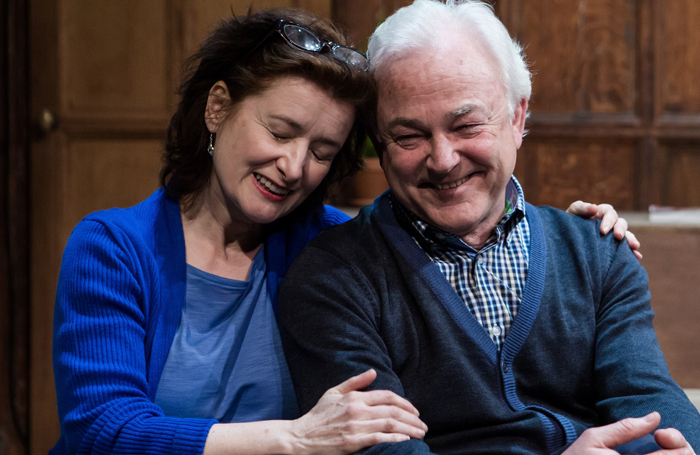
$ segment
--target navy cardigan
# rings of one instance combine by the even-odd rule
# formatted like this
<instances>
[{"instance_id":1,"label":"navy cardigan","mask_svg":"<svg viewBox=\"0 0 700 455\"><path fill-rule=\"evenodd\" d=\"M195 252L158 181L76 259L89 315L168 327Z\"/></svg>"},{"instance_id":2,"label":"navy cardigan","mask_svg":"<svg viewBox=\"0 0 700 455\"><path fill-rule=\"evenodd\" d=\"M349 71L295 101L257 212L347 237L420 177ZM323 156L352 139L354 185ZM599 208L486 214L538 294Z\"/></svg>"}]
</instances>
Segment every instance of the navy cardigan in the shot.
<instances>
[{"instance_id":1,"label":"navy cardigan","mask_svg":"<svg viewBox=\"0 0 700 455\"><path fill-rule=\"evenodd\" d=\"M308 411L326 389L371 367L379 373L371 389L389 389L409 399L420 412L429 429L424 440L375 446L366 453L416 454L553 453L571 442L587 428L654 411L662 413L661 427L677 427L700 453L700 415L670 376L654 332L646 273L625 242L616 242L611 235L600 237L597 221L580 219L553 208L528 205L526 218L531 230L529 270L520 309L500 352L435 265L398 224L385 194L351 221L325 231L310 243L288 272L279 307L283 343L302 413Z\"/></svg>"},{"instance_id":2,"label":"navy cardigan","mask_svg":"<svg viewBox=\"0 0 700 455\"><path fill-rule=\"evenodd\" d=\"M140 204L126 209L113 209L92 214L81 221L74 230L65 249L58 285L54 318L53 360L62 435L51 454L86 453L201 454L213 420L169 418L153 402L163 367L179 323L185 294L186 271L185 248L179 205L160 189ZM288 266L308 242L326 227L346 221L348 217L335 209L326 206L311 217L292 214L268 227L265 245L268 290L275 308L279 286Z\"/></svg>"}]
</instances>

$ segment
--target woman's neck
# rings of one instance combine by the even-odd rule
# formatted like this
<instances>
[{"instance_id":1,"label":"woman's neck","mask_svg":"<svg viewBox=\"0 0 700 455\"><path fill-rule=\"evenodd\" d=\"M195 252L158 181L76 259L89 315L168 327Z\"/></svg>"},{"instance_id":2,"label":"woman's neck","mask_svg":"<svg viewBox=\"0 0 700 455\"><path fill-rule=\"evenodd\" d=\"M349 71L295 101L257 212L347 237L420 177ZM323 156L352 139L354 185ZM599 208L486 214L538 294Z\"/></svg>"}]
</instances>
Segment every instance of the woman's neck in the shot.
<instances>
[{"instance_id":1,"label":"woman's neck","mask_svg":"<svg viewBox=\"0 0 700 455\"><path fill-rule=\"evenodd\" d=\"M211 189L205 189L192 204L188 211L184 211L181 203L181 216L186 248L186 260L188 264L215 275L238 280L246 280L253 261L262 244L262 225L252 222L234 208L227 206L223 199L213 194Z\"/></svg>"}]
</instances>

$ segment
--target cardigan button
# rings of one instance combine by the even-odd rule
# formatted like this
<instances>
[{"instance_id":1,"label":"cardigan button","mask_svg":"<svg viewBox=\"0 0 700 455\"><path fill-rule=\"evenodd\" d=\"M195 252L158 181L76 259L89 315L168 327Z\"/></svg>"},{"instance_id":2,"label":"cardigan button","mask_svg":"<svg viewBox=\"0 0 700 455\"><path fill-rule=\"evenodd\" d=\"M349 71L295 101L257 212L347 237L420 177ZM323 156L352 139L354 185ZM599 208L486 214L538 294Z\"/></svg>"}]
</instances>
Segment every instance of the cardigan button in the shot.
<instances>
[{"instance_id":1,"label":"cardigan button","mask_svg":"<svg viewBox=\"0 0 700 455\"><path fill-rule=\"evenodd\" d=\"M502 369L505 374L509 373L509 368L508 364L504 361L502 363Z\"/></svg>"}]
</instances>

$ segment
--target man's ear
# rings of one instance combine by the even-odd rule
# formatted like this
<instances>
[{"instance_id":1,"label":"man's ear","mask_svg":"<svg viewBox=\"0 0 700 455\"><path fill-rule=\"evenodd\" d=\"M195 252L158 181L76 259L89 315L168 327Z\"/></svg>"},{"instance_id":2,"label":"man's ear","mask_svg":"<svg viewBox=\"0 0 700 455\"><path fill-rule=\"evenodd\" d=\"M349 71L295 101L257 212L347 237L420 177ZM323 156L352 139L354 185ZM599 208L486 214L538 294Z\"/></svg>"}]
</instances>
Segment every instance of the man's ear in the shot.
<instances>
[{"instance_id":1,"label":"man's ear","mask_svg":"<svg viewBox=\"0 0 700 455\"><path fill-rule=\"evenodd\" d=\"M528 109L528 99L522 98L520 102L516 107L514 114L513 124L512 125L514 137L517 149L519 149L522 143Z\"/></svg>"},{"instance_id":2,"label":"man's ear","mask_svg":"<svg viewBox=\"0 0 700 455\"><path fill-rule=\"evenodd\" d=\"M205 110L205 122L210 133L216 133L225 119L231 102L230 95L226 84L222 81L217 81L211 88L209 92L207 103Z\"/></svg>"}]
</instances>

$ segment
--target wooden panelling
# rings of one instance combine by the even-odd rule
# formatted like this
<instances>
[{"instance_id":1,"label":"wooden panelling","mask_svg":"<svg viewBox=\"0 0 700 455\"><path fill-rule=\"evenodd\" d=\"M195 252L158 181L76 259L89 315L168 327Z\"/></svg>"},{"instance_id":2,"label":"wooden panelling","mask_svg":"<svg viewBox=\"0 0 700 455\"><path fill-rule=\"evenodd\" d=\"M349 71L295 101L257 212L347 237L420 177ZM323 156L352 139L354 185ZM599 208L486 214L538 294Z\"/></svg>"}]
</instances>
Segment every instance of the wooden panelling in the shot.
<instances>
[{"instance_id":1,"label":"wooden panelling","mask_svg":"<svg viewBox=\"0 0 700 455\"><path fill-rule=\"evenodd\" d=\"M660 142L654 157L653 178L654 186L653 190L652 203L659 205L694 206L700 206L700 142L677 142Z\"/></svg>"},{"instance_id":2,"label":"wooden panelling","mask_svg":"<svg viewBox=\"0 0 700 455\"><path fill-rule=\"evenodd\" d=\"M656 17L655 24L655 58L657 103L656 108L657 113L700 113L700 87L697 74L700 69L700 29L697 25L700 17L700 3L696 0L675 0L671 1L655 0L654 9Z\"/></svg>"},{"instance_id":3,"label":"wooden panelling","mask_svg":"<svg viewBox=\"0 0 700 455\"><path fill-rule=\"evenodd\" d=\"M246 15L250 7L254 11L280 7L294 7L306 9L326 17L331 17L331 0L196 0L183 2L183 13L184 29L183 34L185 38L184 47L184 56L189 56L197 50L199 44L220 20L230 18L232 14L241 15Z\"/></svg>"},{"instance_id":4,"label":"wooden panelling","mask_svg":"<svg viewBox=\"0 0 700 455\"><path fill-rule=\"evenodd\" d=\"M28 219L28 158L27 154L29 138L28 109L28 35L27 4L20 0L1 1L0 16L0 150L0 247L0 453L8 455L26 454L28 447L29 401L29 326Z\"/></svg>"},{"instance_id":5,"label":"wooden panelling","mask_svg":"<svg viewBox=\"0 0 700 455\"><path fill-rule=\"evenodd\" d=\"M127 0L116 2L88 2L76 0L67 0L58 4L61 23L59 34L60 75L63 95L63 113L72 116L114 116L139 117L168 115L172 90L166 48L168 44L167 2L163 0Z\"/></svg>"},{"instance_id":6,"label":"wooden panelling","mask_svg":"<svg viewBox=\"0 0 700 455\"><path fill-rule=\"evenodd\" d=\"M636 4L635 0L606 0L566 1L536 0L525 2L517 0L503 0L498 6L504 21L511 32L522 43L535 76L533 80L533 99L530 107L533 112L590 112L594 113L631 112L635 105L635 23Z\"/></svg>"},{"instance_id":7,"label":"wooden panelling","mask_svg":"<svg viewBox=\"0 0 700 455\"><path fill-rule=\"evenodd\" d=\"M411 4L413 0L367 0L363 1L351 0L333 0L333 19L341 24L350 32L353 43L361 50L366 50L368 39L376 27L381 22L398 9L403 6Z\"/></svg>"},{"instance_id":8,"label":"wooden panelling","mask_svg":"<svg viewBox=\"0 0 700 455\"><path fill-rule=\"evenodd\" d=\"M518 166L515 174L522 182L527 200L536 204L543 204L565 209L572 202L578 199L611 203L619 210L629 210L633 208L634 170L634 146L633 142L615 141L586 141L542 139L527 136L518 155Z\"/></svg>"},{"instance_id":9,"label":"wooden panelling","mask_svg":"<svg viewBox=\"0 0 700 455\"><path fill-rule=\"evenodd\" d=\"M332 0L255 0L255 5L260 9L265 9L273 7L277 7L286 6L305 9L316 13L328 18L332 18ZM246 0L237 0L241 2Z\"/></svg>"},{"instance_id":10,"label":"wooden panelling","mask_svg":"<svg viewBox=\"0 0 700 455\"><path fill-rule=\"evenodd\" d=\"M652 296L651 304L655 312L654 324L658 339L672 375L682 388L700 388L700 333L697 329L697 323L700 319L700 307L697 303L700 292L700 228L696 227L674 228L645 225L631 227L642 244L643 258L642 263L649 274L649 286Z\"/></svg>"},{"instance_id":11,"label":"wooden panelling","mask_svg":"<svg viewBox=\"0 0 700 455\"><path fill-rule=\"evenodd\" d=\"M334 0L333 19L344 26L350 33L351 39L355 46L364 51L367 47L367 40L377 25L381 20L382 13L380 12L381 0L368 0L363 2L359 2L355 0Z\"/></svg>"},{"instance_id":12,"label":"wooden panelling","mask_svg":"<svg viewBox=\"0 0 700 455\"><path fill-rule=\"evenodd\" d=\"M36 138L30 154L31 208L31 319L29 435L31 453L46 453L59 437L51 363L52 307L63 245L76 222L92 210L135 204L156 188L162 136L173 108L182 59L192 54L216 21L254 9L287 6L306 8L343 23L361 48L378 23L411 0L129 0L110 2L69 0L30 0L31 104L34 118L45 107L59 116L58 130ZM528 201L564 208L577 199L613 203L618 210L646 208L649 202L667 205L700 205L700 89L696 81L700 56L700 33L695 23L700 14L700 2L693 0L501 0L494 2L497 12L524 47L534 70L531 131L519 153L516 175L522 181ZM657 322L672 331L690 333L673 308L667 317L659 302ZM672 366L672 374L685 386L700 387L686 378ZM652 292L684 299L671 290L654 285ZM669 363L681 364L688 351ZM671 343L659 335L664 349ZM683 263L689 274L694 266ZM662 273L669 266L659 262Z\"/></svg>"},{"instance_id":13,"label":"wooden panelling","mask_svg":"<svg viewBox=\"0 0 700 455\"><path fill-rule=\"evenodd\" d=\"M74 226L86 215L94 211L114 207L128 207L136 204L146 198L159 186L158 175L161 165L161 144L156 140L75 140L67 144L68 168L66 187L66 218L65 223L69 226ZM117 172L116 169L128 169L130 172Z\"/></svg>"},{"instance_id":14,"label":"wooden panelling","mask_svg":"<svg viewBox=\"0 0 700 455\"><path fill-rule=\"evenodd\" d=\"M30 403L30 453L35 454L45 454L57 442L59 435L58 417L53 376L51 351L53 326L53 303L62 253L69 228L64 222L64 201L63 180L65 165L61 155L63 138L59 131L50 135L42 140L34 142L30 156L31 194L30 202L31 218L31 247L29 260L31 265L31 298Z\"/></svg>"}]
</instances>

